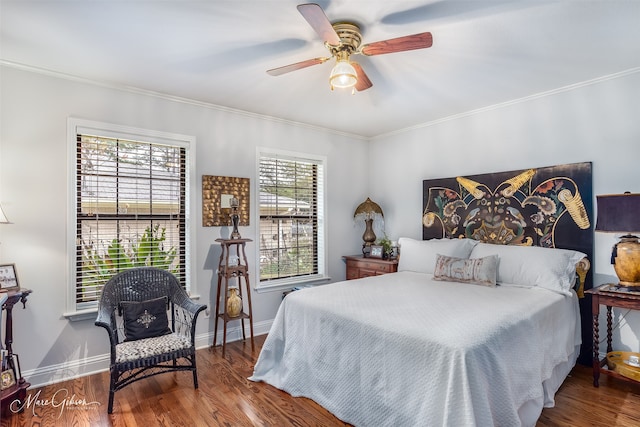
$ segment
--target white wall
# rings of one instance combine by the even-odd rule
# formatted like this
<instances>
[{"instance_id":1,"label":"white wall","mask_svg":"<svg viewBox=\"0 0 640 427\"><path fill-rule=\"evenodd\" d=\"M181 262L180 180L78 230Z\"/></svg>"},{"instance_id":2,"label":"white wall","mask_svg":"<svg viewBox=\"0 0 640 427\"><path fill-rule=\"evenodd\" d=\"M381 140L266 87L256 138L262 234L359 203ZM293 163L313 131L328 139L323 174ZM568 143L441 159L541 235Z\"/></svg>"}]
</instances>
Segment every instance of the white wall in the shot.
<instances>
[{"instance_id":1,"label":"white wall","mask_svg":"<svg viewBox=\"0 0 640 427\"><path fill-rule=\"evenodd\" d=\"M34 290L25 309L14 309L14 350L19 353L23 371L32 383L39 384L107 367L108 342L106 333L91 320L71 322L61 315L65 312L65 293L68 285L66 244L68 176L75 166L67 162L67 117L74 117L134 127L195 136L197 141L197 165L196 178L198 185L195 219L196 238L194 277L202 300L212 307L214 297L210 295L219 255L219 246L212 242L222 234L220 227L202 227L201 176L208 175L249 177L254 191L256 164L256 145L327 156L328 226L328 268L333 280L345 279L345 266L340 256L358 252L361 232L351 219L356 206L367 197L368 183L366 177L367 141L326 131L189 102L184 102L7 67L0 67L0 202L13 224L0 226L0 263L15 263L22 287ZM280 292L252 293L254 321L258 333L266 333L281 299ZM210 344L213 334L213 317L206 319L201 317L197 326L198 342L202 345ZM254 282L257 276L254 246L248 245L247 252ZM252 216L251 226L241 228L242 237L255 238L257 220Z\"/></svg>"},{"instance_id":2,"label":"white wall","mask_svg":"<svg viewBox=\"0 0 640 427\"><path fill-rule=\"evenodd\" d=\"M422 239L422 180L427 179L522 169L588 161L593 162L593 195L640 191L640 123L638 119L638 98L640 94L640 73L635 72L578 86L480 111L473 114L378 138L371 143L370 162L376 170L385 172L372 175L372 197L384 207L387 233L393 240L401 235ZM614 309L614 323L625 316L614 335L614 348L618 350L640 351L640 313ZM610 263L611 246L616 242L615 236L596 233L593 264L595 285L615 281L615 273ZM600 331L602 340L607 327L601 326ZM606 325L604 315L601 309L601 325ZM602 352L606 351L606 343L599 346Z\"/></svg>"}]
</instances>

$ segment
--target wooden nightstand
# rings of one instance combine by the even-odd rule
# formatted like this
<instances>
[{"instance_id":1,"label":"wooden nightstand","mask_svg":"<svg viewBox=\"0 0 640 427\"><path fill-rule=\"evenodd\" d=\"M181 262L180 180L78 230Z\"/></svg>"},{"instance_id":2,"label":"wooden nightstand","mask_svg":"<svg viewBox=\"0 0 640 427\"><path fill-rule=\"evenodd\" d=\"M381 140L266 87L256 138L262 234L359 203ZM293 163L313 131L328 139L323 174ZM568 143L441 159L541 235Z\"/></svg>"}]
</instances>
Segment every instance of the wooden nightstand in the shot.
<instances>
[{"instance_id":1,"label":"wooden nightstand","mask_svg":"<svg viewBox=\"0 0 640 427\"><path fill-rule=\"evenodd\" d=\"M374 258L366 258L361 255L354 255L352 256L343 256L346 262L346 279L348 280L362 278L371 276L397 272L398 264L398 260L396 259L391 260Z\"/></svg>"},{"instance_id":2,"label":"wooden nightstand","mask_svg":"<svg viewBox=\"0 0 640 427\"><path fill-rule=\"evenodd\" d=\"M613 351L612 346L612 307L626 308L632 310L640 310L640 295L606 291L609 285L603 285L597 288L587 290L585 293L592 296L593 343L593 385L598 388L600 372L614 377L632 382L638 383L634 380L623 376L614 371L605 368L606 362L606 357L600 360L599 355L599 313L601 304L606 306L607 330L606 328L607 353Z\"/></svg>"}]
</instances>

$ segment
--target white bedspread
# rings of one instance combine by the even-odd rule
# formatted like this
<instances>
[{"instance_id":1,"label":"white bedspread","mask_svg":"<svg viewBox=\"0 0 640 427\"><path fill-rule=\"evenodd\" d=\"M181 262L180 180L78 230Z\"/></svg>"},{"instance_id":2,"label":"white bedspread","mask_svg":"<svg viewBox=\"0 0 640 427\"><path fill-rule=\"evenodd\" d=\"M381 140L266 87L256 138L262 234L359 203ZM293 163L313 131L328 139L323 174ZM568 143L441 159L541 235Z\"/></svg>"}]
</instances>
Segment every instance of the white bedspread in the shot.
<instances>
[{"instance_id":1,"label":"white bedspread","mask_svg":"<svg viewBox=\"0 0 640 427\"><path fill-rule=\"evenodd\" d=\"M577 299L542 289L503 287L490 288L476 285L433 281L430 275L405 271L397 273L337 283L293 292L286 297L278 312L254 370L253 381L264 381L295 396L303 396L313 399L343 421L359 426L505 426L534 425L544 405L552 406L555 392L575 362L580 342L580 326Z\"/></svg>"}]
</instances>

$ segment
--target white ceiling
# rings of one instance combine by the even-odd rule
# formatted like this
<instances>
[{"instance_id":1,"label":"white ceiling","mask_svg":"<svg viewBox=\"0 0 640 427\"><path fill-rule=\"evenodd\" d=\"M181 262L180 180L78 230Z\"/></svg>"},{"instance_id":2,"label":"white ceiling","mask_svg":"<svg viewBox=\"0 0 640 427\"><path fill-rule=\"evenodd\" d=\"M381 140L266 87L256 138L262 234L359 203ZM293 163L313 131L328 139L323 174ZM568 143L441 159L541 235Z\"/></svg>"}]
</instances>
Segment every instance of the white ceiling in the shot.
<instances>
[{"instance_id":1,"label":"white ceiling","mask_svg":"<svg viewBox=\"0 0 640 427\"><path fill-rule=\"evenodd\" d=\"M361 26L365 43L427 31L433 33L433 48L371 57L355 56L373 83L373 88L353 95L343 91L329 91L328 77L333 61L276 77L265 74L268 69L328 54L322 42L295 7L304 1L134 0L0 0L0 60L4 63L45 69L115 85L137 88L327 128L365 137L372 137L620 73L640 72L640 0L567 0L563 1L525 0L318 1L331 21L354 21Z\"/></svg>"}]
</instances>

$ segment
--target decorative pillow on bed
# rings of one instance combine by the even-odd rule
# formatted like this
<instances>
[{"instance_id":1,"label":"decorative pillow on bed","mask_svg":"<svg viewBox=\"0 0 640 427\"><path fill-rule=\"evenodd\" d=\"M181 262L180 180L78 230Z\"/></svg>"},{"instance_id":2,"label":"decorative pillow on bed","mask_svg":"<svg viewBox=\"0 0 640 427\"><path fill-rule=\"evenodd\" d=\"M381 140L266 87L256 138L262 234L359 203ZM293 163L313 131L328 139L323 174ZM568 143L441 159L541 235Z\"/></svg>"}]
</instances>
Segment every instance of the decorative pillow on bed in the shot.
<instances>
[{"instance_id":1,"label":"decorative pillow on bed","mask_svg":"<svg viewBox=\"0 0 640 427\"><path fill-rule=\"evenodd\" d=\"M126 341L132 341L147 338L155 337L168 334L172 332L168 326L167 307L167 296L140 302L130 301L123 301L120 303L123 313Z\"/></svg>"},{"instance_id":2,"label":"decorative pillow on bed","mask_svg":"<svg viewBox=\"0 0 640 427\"><path fill-rule=\"evenodd\" d=\"M490 287L496 287L497 270L499 259L497 255L493 255L482 258L470 259L465 259L445 256L438 254L434 274L434 280L447 281L452 281L466 283L477 284Z\"/></svg>"},{"instance_id":3,"label":"decorative pillow on bed","mask_svg":"<svg viewBox=\"0 0 640 427\"><path fill-rule=\"evenodd\" d=\"M497 254L500 259L497 276L497 283L504 286L519 286L530 287L537 286L568 295L574 286L576 277L576 264L587 255L577 251L529 246L497 245L485 243L479 243L473 248L470 258L481 258L491 255Z\"/></svg>"},{"instance_id":4,"label":"decorative pillow on bed","mask_svg":"<svg viewBox=\"0 0 640 427\"><path fill-rule=\"evenodd\" d=\"M468 258L473 248L478 242L471 239L443 239L417 240L405 237L401 237L398 241L400 248L400 255L398 267L398 271L412 271L433 274L437 256L439 254L460 258Z\"/></svg>"}]
</instances>

